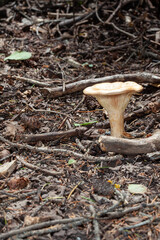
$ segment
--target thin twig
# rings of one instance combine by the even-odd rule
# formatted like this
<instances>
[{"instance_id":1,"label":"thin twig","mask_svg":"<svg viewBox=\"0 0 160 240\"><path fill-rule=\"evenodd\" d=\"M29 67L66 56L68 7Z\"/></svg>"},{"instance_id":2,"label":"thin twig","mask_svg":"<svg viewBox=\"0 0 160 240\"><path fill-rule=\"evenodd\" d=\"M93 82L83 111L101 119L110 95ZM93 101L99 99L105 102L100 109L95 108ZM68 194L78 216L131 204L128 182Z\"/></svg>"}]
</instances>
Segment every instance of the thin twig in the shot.
<instances>
[{"instance_id":1,"label":"thin twig","mask_svg":"<svg viewBox=\"0 0 160 240\"><path fill-rule=\"evenodd\" d=\"M83 216L78 218L67 219L57 220L53 220L41 223L39 223L29 226L14 230L8 231L10 232L0 234L0 239L5 239L15 235L23 233L29 231L45 228L58 224L72 223L73 222L84 220Z\"/></svg>"},{"instance_id":2,"label":"thin twig","mask_svg":"<svg viewBox=\"0 0 160 240\"><path fill-rule=\"evenodd\" d=\"M39 171L47 175L53 176L62 175L62 172L48 171L50 170L43 169L35 165L29 163L23 160L22 157L18 156L15 157L19 160L17 161L19 161L28 168L36 171Z\"/></svg>"},{"instance_id":3,"label":"thin twig","mask_svg":"<svg viewBox=\"0 0 160 240\"><path fill-rule=\"evenodd\" d=\"M4 142L12 146L16 147L20 149L26 149L37 152L42 152L49 153L60 154L68 156L68 155L77 157L81 159L88 160L93 162L110 161L123 159L124 158L120 155L118 155L111 157L97 157L89 155L85 155L72 151L64 149L59 149L43 147L36 147L26 144L24 144L14 143L8 140L1 136L0 137L0 141Z\"/></svg>"},{"instance_id":4,"label":"thin twig","mask_svg":"<svg viewBox=\"0 0 160 240\"><path fill-rule=\"evenodd\" d=\"M37 81L37 80L32 79L18 76L12 76L12 78L18 80L32 84L43 87L49 87L52 85L47 83Z\"/></svg>"},{"instance_id":5,"label":"thin twig","mask_svg":"<svg viewBox=\"0 0 160 240\"><path fill-rule=\"evenodd\" d=\"M134 225L123 227L118 229L118 232L122 232L126 230L134 229L145 225L148 224L152 223L154 219L154 217L151 217L147 220L146 220Z\"/></svg>"},{"instance_id":6,"label":"thin twig","mask_svg":"<svg viewBox=\"0 0 160 240\"><path fill-rule=\"evenodd\" d=\"M100 233L99 224L97 219L95 219L96 217L96 213L94 208L93 205L88 206L90 207L90 211L92 212L92 215L94 219L93 220L94 234L95 238L93 239L97 240L100 240Z\"/></svg>"},{"instance_id":7,"label":"thin twig","mask_svg":"<svg viewBox=\"0 0 160 240\"><path fill-rule=\"evenodd\" d=\"M135 35L125 31L116 26L114 23L108 23L106 24L110 25L118 31L130 37L135 38L137 37Z\"/></svg>"}]
</instances>

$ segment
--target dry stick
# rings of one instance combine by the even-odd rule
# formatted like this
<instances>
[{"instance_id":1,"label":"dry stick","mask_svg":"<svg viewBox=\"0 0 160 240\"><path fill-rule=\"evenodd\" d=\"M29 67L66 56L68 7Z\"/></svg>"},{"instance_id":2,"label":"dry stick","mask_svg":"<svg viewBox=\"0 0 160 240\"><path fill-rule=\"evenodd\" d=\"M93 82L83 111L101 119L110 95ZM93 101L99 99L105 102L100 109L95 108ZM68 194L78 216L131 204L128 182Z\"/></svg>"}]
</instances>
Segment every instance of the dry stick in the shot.
<instances>
[{"instance_id":1,"label":"dry stick","mask_svg":"<svg viewBox=\"0 0 160 240\"><path fill-rule=\"evenodd\" d=\"M82 154L72 151L64 149L59 149L43 147L34 147L27 144L12 143L12 142L8 140L1 136L0 137L0 141L4 142L10 145L11 146L16 147L20 149L26 149L31 150L37 152L42 152L49 153L60 154L68 156L73 156L77 157L81 159L88 160L94 162L108 161L123 160L123 157L120 155L115 156L111 157L96 157L89 155Z\"/></svg>"},{"instance_id":2,"label":"dry stick","mask_svg":"<svg viewBox=\"0 0 160 240\"><path fill-rule=\"evenodd\" d=\"M94 232L95 238L93 239L97 240L100 240L100 233L99 224L97 219L95 219L96 217L96 213L94 208L93 205L88 206L90 207L90 211L92 212L92 215L94 219L93 220Z\"/></svg>"},{"instance_id":3,"label":"dry stick","mask_svg":"<svg viewBox=\"0 0 160 240\"><path fill-rule=\"evenodd\" d=\"M35 165L29 163L23 160L21 157L17 156L16 157L18 160L19 161L28 168L36 171L39 171L48 175L53 176L62 175L62 172L48 171L50 170L43 169Z\"/></svg>"},{"instance_id":4,"label":"dry stick","mask_svg":"<svg viewBox=\"0 0 160 240\"><path fill-rule=\"evenodd\" d=\"M117 7L109 17L106 21L105 23L108 24L113 18L120 9L122 6L123 0L120 0L118 6Z\"/></svg>"},{"instance_id":5,"label":"dry stick","mask_svg":"<svg viewBox=\"0 0 160 240\"><path fill-rule=\"evenodd\" d=\"M136 38L136 36L135 35L125 31L116 26L114 23L108 23L106 24L110 25L118 31L132 38Z\"/></svg>"},{"instance_id":6,"label":"dry stick","mask_svg":"<svg viewBox=\"0 0 160 240\"><path fill-rule=\"evenodd\" d=\"M65 19L65 20L60 22L59 25L59 27L68 26L66 25L76 24L74 23L78 22L82 20L85 20L93 16L96 12L95 10L88 13L86 13L83 15L74 17L74 18L69 19ZM101 4L98 8L99 11L106 3L105 2Z\"/></svg>"},{"instance_id":7,"label":"dry stick","mask_svg":"<svg viewBox=\"0 0 160 240\"><path fill-rule=\"evenodd\" d=\"M59 17L61 18L65 18L63 17L68 18L72 18L73 17L73 13L59 13ZM57 17L57 13L49 12L47 14L49 18L51 18L55 19ZM74 13L74 15L75 17L80 16L82 16L82 14L76 13Z\"/></svg>"},{"instance_id":8,"label":"dry stick","mask_svg":"<svg viewBox=\"0 0 160 240\"><path fill-rule=\"evenodd\" d=\"M49 87L52 85L47 83L37 81L37 80L32 79L18 76L12 76L12 78L18 80L32 84L43 87Z\"/></svg>"},{"instance_id":9,"label":"dry stick","mask_svg":"<svg viewBox=\"0 0 160 240\"><path fill-rule=\"evenodd\" d=\"M105 82L110 82L123 81L121 82L130 81L134 81L140 83L160 83L160 76L157 76L153 74L145 72L138 72L140 73L126 74L118 74L110 76L108 76L100 78L94 78L96 79L90 78L92 79L87 79L72 83L68 84L66 84L65 91L63 91L63 87L51 88L44 88L40 89L41 91L44 95L48 95L48 94L52 97L59 97L68 94L83 90L85 88L94 84Z\"/></svg>"},{"instance_id":10,"label":"dry stick","mask_svg":"<svg viewBox=\"0 0 160 240\"><path fill-rule=\"evenodd\" d=\"M31 192L24 193L22 194L18 192L20 191L16 191L16 196L9 199L7 200L9 201L5 201L2 203L0 203L0 206L4 208L5 208L11 203L13 203L19 200L22 200L27 198L32 195L37 193L37 189ZM46 191L41 191L41 194L45 194L48 192Z\"/></svg>"},{"instance_id":11,"label":"dry stick","mask_svg":"<svg viewBox=\"0 0 160 240\"><path fill-rule=\"evenodd\" d=\"M25 233L21 235L19 235L20 239L23 238L27 239L25 238L31 236L37 235L35 236L40 236L46 234L53 233L57 232L61 230L66 230L71 228L75 228L77 226L84 224L88 222L92 222L91 221L90 219L82 219L84 220L77 221L72 223L64 224L61 226L57 225L52 228L50 228L38 230L33 231Z\"/></svg>"},{"instance_id":12,"label":"dry stick","mask_svg":"<svg viewBox=\"0 0 160 240\"><path fill-rule=\"evenodd\" d=\"M21 237L25 237L33 235L38 235L48 233L47 229L43 229L41 228L47 228L54 225L59 224L75 223L75 225L81 223L89 222L92 220L88 215L87 217L83 217L71 219L53 220L41 223L36 224L18 229L14 230L12 230L6 233L0 234L0 239L5 239L15 235L18 235L24 232L27 232L26 233L22 235L21 236ZM143 209L147 207L152 208L157 206L160 205L160 202L157 202L153 204L141 204L137 206L128 208L122 211L113 212L109 212L119 206L119 203L114 205L106 210L102 211L97 213L98 218L103 216L107 214L107 218L106 216L105 219L110 219L119 218L123 216L128 213L130 213L134 211L139 211L137 210ZM58 229L53 228L49 228L51 232L57 231L61 230L63 228L56 228ZM41 229L43 230L35 231L31 232L32 230L38 230L36 229ZM30 232L28 233L27 233L29 230Z\"/></svg>"},{"instance_id":13,"label":"dry stick","mask_svg":"<svg viewBox=\"0 0 160 240\"><path fill-rule=\"evenodd\" d=\"M145 225L148 224L152 223L155 219L153 218L155 217L151 217L147 220L146 220L134 225L123 227L118 229L119 234L120 233L126 230L128 230L140 227Z\"/></svg>"},{"instance_id":14,"label":"dry stick","mask_svg":"<svg viewBox=\"0 0 160 240\"><path fill-rule=\"evenodd\" d=\"M66 138L74 136L81 136L89 129L85 127L81 127L79 128L73 129L66 131L51 132L47 133L38 134L26 135L22 136L25 138L25 142L29 142L46 141L50 141L55 140L60 137Z\"/></svg>"},{"instance_id":15,"label":"dry stick","mask_svg":"<svg viewBox=\"0 0 160 240\"><path fill-rule=\"evenodd\" d=\"M127 154L131 155L144 154L152 152L155 152L160 150L160 130L157 130L152 136L148 138L132 139L127 139L119 138L108 136L101 136L99 140L100 144L102 150L109 152L114 152L122 154Z\"/></svg>"},{"instance_id":16,"label":"dry stick","mask_svg":"<svg viewBox=\"0 0 160 240\"><path fill-rule=\"evenodd\" d=\"M0 239L5 239L15 235L29 231L40 229L47 227L48 227L58 224L72 223L73 222L84 220L83 216L78 218L70 219L54 220L49 221L41 223L36 224L29 226L14 230L8 231L10 232L0 234Z\"/></svg>"},{"instance_id":17,"label":"dry stick","mask_svg":"<svg viewBox=\"0 0 160 240\"><path fill-rule=\"evenodd\" d=\"M105 210L102 211L97 213L97 217L100 218L98 217L106 216L105 219L113 219L122 217L127 214L132 212L140 210L145 208L149 208L158 207L159 209L160 202L154 202L156 203L151 204L153 203L147 204L143 204L143 203L137 206L131 207L128 208L122 211L113 212Z\"/></svg>"},{"instance_id":18,"label":"dry stick","mask_svg":"<svg viewBox=\"0 0 160 240\"><path fill-rule=\"evenodd\" d=\"M138 0L120 0L118 6L117 7L109 17L106 21L105 23L108 24L113 18L120 9L124 6L130 3L130 2L134 2Z\"/></svg>"},{"instance_id":19,"label":"dry stick","mask_svg":"<svg viewBox=\"0 0 160 240\"><path fill-rule=\"evenodd\" d=\"M102 20L99 15L97 9L97 1L96 4L96 15L98 19L98 20L104 24L105 23L114 27L117 31L121 32L126 35L133 38L136 38L136 36L130 33L123 30L118 27L113 23L110 23L110 19L113 14L110 16L106 22L102 21ZM120 9L121 5L121 0L118 6L118 9ZM117 12L117 9L116 10ZM114 13L115 15L115 12Z\"/></svg>"}]
</instances>

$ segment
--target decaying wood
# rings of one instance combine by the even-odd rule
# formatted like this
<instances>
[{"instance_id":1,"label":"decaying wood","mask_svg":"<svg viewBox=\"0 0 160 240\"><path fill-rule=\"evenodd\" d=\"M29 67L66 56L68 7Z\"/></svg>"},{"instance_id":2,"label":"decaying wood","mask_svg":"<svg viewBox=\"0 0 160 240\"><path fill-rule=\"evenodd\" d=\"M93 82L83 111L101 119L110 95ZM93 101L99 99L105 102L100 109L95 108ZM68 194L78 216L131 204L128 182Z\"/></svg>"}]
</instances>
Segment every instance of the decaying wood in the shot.
<instances>
[{"instance_id":1,"label":"decaying wood","mask_svg":"<svg viewBox=\"0 0 160 240\"><path fill-rule=\"evenodd\" d=\"M42 88L40 89L43 94L47 96L53 97L53 98L62 96L68 94L80 91L87 87L92 85L95 84L105 82L110 82L123 81L121 82L130 81L134 81L140 83L160 83L160 76L155 75L150 73L144 72L138 72L140 73L126 74L118 74L110 76L103 77L101 78L95 78L87 79L71 83L65 85L65 89L63 92L63 86L55 88Z\"/></svg>"},{"instance_id":2,"label":"decaying wood","mask_svg":"<svg viewBox=\"0 0 160 240\"><path fill-rule=\"evenodd\" d=\"M60 138L76 136L80 136L89 129L86 127L78 127L80 128L73 129L66 131L51 132L47 133L38 134L26 135L23 136L25 140L25 142L32 143L30 142L45 141L52 141L57 139Z\"/></svg>"},{"instance_id":3,"label":"decaying wood","mask_svg":"<svg viewBox=\"0 0 160 240\"><path fill-rule=\"evenodd\" d=\"M100 146L102 150L102 151L119 153L123 154L134 155L140 154L144 154L152 152L160 151L160 130L158 130L150 137L146 138L134 139L130 139L118 138L110 136L101 136L99 140Z\"/></svg>"}]
</instances>

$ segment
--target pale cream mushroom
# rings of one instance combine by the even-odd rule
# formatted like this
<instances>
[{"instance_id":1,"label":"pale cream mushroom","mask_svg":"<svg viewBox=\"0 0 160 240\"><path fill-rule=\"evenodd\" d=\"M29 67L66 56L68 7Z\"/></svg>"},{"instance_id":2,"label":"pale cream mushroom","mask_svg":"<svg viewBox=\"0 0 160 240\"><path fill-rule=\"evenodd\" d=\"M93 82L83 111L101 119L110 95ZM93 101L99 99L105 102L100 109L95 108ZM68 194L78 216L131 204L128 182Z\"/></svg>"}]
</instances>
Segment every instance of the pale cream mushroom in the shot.
<instances>
[{"instance_id":1,"label":"pale cream mushroom","mask_svg":"<svg viewBox=\"0 0 160 240\"><path fill-rule=\"evenodd\" d=\"M124 112L127 105L132 95L136 92L140 92L143 88L142 86L136 83L131 81L126 81L128 82L122 82L106 83L102 83L94 85L83 90L84 94L93 96L97 99L100 104L104 109L106 114L108 113L111 129L111 135L115 137L122 137L124 133Z\"/></svg>"}]
</instances>

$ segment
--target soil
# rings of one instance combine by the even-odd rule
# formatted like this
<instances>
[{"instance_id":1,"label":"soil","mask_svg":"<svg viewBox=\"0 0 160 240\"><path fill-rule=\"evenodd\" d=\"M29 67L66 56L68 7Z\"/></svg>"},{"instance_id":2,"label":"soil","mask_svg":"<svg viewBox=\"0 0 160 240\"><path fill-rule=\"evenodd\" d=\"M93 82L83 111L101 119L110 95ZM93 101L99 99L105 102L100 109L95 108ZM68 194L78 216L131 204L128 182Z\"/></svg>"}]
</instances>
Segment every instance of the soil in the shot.
<instances>
[{"instance_id":1,"label":"soil","mask_svg":"<svg viewBox=\"0 0 160 240\"><path fill-rule=\"evenodd\" d=\"M50 94L48 89L62 87L64 93L68 83L75 83L87 79L94 79L117 74L121 75L130 73L147 72L158 76L160 63L160 12L159 1L154 0L144 1L129 0L125 1L56 0L47 1L41 0L18 0L7 3L0 8L0 137L0 162L2 166L15 160L14 167L1 175L0 180L0 239L56 239L60 240L111 239L146 239L153 240L160 239L159 206L160 202L159 169L160 152L129 155L124 155L111 152L102 152L98 140L101 135L110 135L109 121L102 108L94 97L84 96L82 91L75 91L56 98L54 93ZM149 137L160 128L160 83L146 83L140 83L143 87L143 91L132 97L125 111L125 131L134 138L144 138ZM20 54L23 50L33 55L27 59L4 59L16 51ZM128 187L134 184L140 184L148 189L132 193ZM33 141L27 141L27 137L32 137L36 134L43 134L43 138Z\"/></svg>"}]
</instances>

